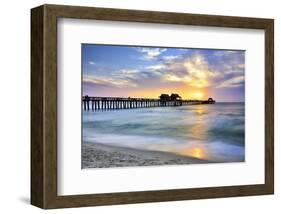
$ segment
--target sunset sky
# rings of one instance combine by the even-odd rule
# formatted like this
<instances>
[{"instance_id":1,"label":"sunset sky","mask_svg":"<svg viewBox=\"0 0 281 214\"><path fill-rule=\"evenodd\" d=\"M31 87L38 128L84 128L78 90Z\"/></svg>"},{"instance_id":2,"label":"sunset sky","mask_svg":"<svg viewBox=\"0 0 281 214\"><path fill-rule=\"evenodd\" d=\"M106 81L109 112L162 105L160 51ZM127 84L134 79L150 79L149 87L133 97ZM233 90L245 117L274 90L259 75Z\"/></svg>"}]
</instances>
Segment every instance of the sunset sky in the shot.
<instances>
[{"instance_id":1,"label":"sunset sky","mask_svg":"<svg viewBox=\"0 0 281 214\"><path fill-rule=\"evenodd\" d=\"M96 96L119 97L131 97L158 98L160 94L165 93L169 94L174 93L178 93L183 99L207 99L211 97L219 102L244 102L244 86L245 51L222 50L208 49L167 48L104 45L82 44L82 81L83 95Z\"/></svg>"}]
</instances>

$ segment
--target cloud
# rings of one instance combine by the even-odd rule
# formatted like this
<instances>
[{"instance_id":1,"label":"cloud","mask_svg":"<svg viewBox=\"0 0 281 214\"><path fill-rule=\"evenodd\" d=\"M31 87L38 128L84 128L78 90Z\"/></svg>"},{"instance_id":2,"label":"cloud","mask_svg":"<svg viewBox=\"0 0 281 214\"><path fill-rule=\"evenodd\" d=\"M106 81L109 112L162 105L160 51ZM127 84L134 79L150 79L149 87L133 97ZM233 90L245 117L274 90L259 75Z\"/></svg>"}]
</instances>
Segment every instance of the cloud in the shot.
<instances>
[{"instance_id":1,"label":"cloud","mask_svg":"<svg viewBox=\"0 0 281 214\"><path fill-rule=\"evenodd\" d=\"M132 74L139 73L139 70L135 69L121 69L120 72L124 74Z\"/></svg>"},{"instance_id":2,"label":"cloud","mask_svg":"<svg viewBox=\"0 0 281 214\"><path fill-rule=\"evenodd\" d=\"M141 75L141 72L139 70L135 69L122 69L117 71L112 75L118 79L124 79L135 80L139 79Z\"/></svg>"},{"instance_id":3,"label":"cloud","mask_svg":"<svg viewBox=\"0 0 281 214\"><path fill-rule=\"evenodd\" d=\"M179 76L171 74L166 74L165 76L164 74L164 79L168 81L177 82L190 82L192 79L188 76L179 77Z\"/></svg>"},{"instance_id":4,"label":"cloud","mask_svg":"<svg viewBox=\"0 0 281 214\"><path fill-rule=\"evenodd\" d=\"M221 50L215 51L212 55L203 51L197 51L190 55L190 54L175 58L171 57L165 64L165 71L161 73L163 73L162 79L166 82L177 82L185 84L192 87L201 88L209 87L222 88L232 88L236 87L243 86L244 82L245 59L244 55L244 51L226 51Z\"/></svg>"},{"instance_id":5,"label":"cloud","mask_svg":"<svg viewBox=\"0 0 281 214\"><path fill-rule=\"evenodd\" d=\"M230 88L239 87L243 85L245 80L244 76L236 76L238 77L234 77L230 79L228 79L222 82L217 86L215 87L218 88Z\"/></svg>"},{"instance_id":6,"label":"cloud","mask_svg":"<svg viewBox=\"0 0 281 214\"><path fill-rule=\"evenodd\" d=\"M121 78L122 77L118 78L114 77L115 78L100 76L95 76L95 77L88 75L83 75L83 84L86 83L94 85L97 85L107 87L116 87L120 88L131 87L137 87L137 84L130 80L131 79Z\"/></svg>"},{"instance_id":7,"label":"cloud","mask_svg":"<svg viewBox=\"0 0 281 214\"><path fill-rule=\"evenodd\" d=\"M93 61L89 61L90 66L91 65L95 65L96 63Z\"/></svg>"},{"instance_id":8,"label":"cloud","mask_svg":"<svg viewBox=\"0 0 281 214\"><path fill-rule=\"evenodd\" d=\"M154 71L160 71L165 69L167 67L163 64L156 64L154 65L149 66L145 67L149 70Z\"/></svg>"},{"instance_id":9,"label":"cloud","mask_svg":"<svg viewBox=\"0 0 281 214\"><path fill-rule=\"evenodd\" d=\"M228 64L226 64L223 66L223 70L225 74L239 74L244 73L245 67L244 63L237 63L239 62L235 63L233 61L230 65L230 63Z\"/></svg>"},{"instance_id":10,"label":"cloud","mask_svg":"<svg viewBox=\"0 0 281 214\"><path fill-rule=\"evenodd\" d=\"M227 56L235 54L237 54L237 51L233 50L217 50L219 51L215 51L214 54L214 55L218 57Z\"/></svg>"},{"instance_id":11,"label":"cloud","mask_svg":"<svg viewBox=\"0 0 281 214\"><path fill-rule=\"evenodd\" d=\"M235 51L229 50L231 51L223 50L225 51L221 50L219 51L215 51L213 54L215 58L215 63L212 64L211 67L219 72L227 75L230 74L235 74L240 75L244 73L245 67L245 51Z\"/></svg>"},{"instance_id":12,"label":"cloud","mask_svg":"<svg viewBox=\"0 0 281 214\"><path fill-rule=\"evenodd\" d=\"M155 61L143 62L129 68L124 65L123 69L116 69L116 67L103 68L102 72L98 72L98 76L84 75L83 78L83 82L97 86L127 89L125 88L144 86L165 87L171 86L184 87L188 86L200 89L200 88L213 87L218 89L223 88L230 88L239 87L244 85L244 69L245 71L244 55L244 51L226 51L220 50L216 51L194 50L187 53L175 55L166 53L162 55L161 54L167 50L164 48L137 48L138 52L142 53L143 58L147 60L155 59ZM99 66L96 66L96 72Z\"/></svg>"},{"instance_id":13,"label":"cloud","mask_svg":"<svg viewBox=\"0 0 281 214\"><path fill-rule=\"evenodd\" d=\"M172 55L168 56L164 56L162 57L164 61L165 60L167 62L169 62L179 58L181 56L179 55Z\"/></svg>"},{"instance_id":14,"label":"cloud","mask_svg":"<svg viewBox=\"0 0 281 214\"><path fill-rule=\"evenodd\" d=\"M210 80L216 76L218 75L216 71L211 70L208 63L204 57L199 54L196 54L183 58L179 60L173 60L175 61L169 63L167 67L166 74L162 78L166 81L181 82L189 85L194 87L201 88L210 86L211 84Z\"/></svg>"},{"instance_id":15,"label":"cloud","mask_svg":"<svg viewBox=\"0 0 281 214\"><path fill-rule=\"evenodd\" d=\"M143 58L141 59L150 60L155 59L160 55L168 49L164 48L137 48L138 51L144 54Z\"/></svg>"}]
</instances>

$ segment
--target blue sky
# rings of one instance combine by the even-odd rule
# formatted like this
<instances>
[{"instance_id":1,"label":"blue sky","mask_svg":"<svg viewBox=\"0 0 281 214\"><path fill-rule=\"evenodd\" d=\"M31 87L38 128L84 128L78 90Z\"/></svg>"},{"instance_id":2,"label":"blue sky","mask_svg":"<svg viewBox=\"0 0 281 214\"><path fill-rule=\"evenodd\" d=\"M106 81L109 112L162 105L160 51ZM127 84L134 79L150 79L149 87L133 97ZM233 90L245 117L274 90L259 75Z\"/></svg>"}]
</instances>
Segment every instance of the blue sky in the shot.
<instances>
[{"instance_id":1,"label":"blue sky","mask_svg":"<svg viewBox=\"0 0 281 214\"><path fill-rule=\"evenodd\" d=\"M170 48L146 47L86 44L82 44L82 81L83 95L96 96L129 97L143 97L156 98L162 93L179 93L183 98L190 99L205 99L212 97L216 100L222 102L244 102L244 86L245 51L237 50L194 49L182 48Z\"/></svg>"}]
</instances>

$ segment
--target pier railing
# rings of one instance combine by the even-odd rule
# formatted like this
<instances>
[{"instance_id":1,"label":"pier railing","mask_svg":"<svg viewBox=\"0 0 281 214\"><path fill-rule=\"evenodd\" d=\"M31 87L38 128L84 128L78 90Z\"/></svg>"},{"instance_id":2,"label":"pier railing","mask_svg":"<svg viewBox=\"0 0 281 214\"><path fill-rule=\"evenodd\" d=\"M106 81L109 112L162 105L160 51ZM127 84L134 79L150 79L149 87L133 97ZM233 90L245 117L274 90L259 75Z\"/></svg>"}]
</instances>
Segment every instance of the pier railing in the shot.
<instances>
[{"instance_id":1,"label":"pier railing","mask_svg":"<svg viewBox=\"0 0 281 214\"><path fill-rule=\"evenodd\" d=\"M82 97L82 101L83 109L86 110L107 110L128 109L142 108L159 107L177 106L188 105L209 104L214 104L216 100L184 100L180 99L176 100L163 100L159 99L141 98L133 98L105 97L92 97L84 96Z\"/></svg>"}]
</instances>

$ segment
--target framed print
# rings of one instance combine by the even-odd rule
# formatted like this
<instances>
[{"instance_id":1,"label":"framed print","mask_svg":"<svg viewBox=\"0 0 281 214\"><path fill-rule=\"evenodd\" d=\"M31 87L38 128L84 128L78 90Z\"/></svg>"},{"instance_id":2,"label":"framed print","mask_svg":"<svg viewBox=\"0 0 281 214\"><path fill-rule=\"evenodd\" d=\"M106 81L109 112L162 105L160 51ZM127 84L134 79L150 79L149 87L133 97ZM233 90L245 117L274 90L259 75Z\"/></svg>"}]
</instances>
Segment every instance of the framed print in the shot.
<instances>
[{"instance_id":1,"label":"framed print","mask_svg":"<svg viewBox=\"0 0 281 214\"><path fill-rule=\"evenodd\" d=\"M274 77L273 71L274 55L274 23L272 19L204 15L115 9L50 5L44 5L31 10L31 193L31 204L45 209L135 203L274 194Z\"/></svg>"}]
</instances>

